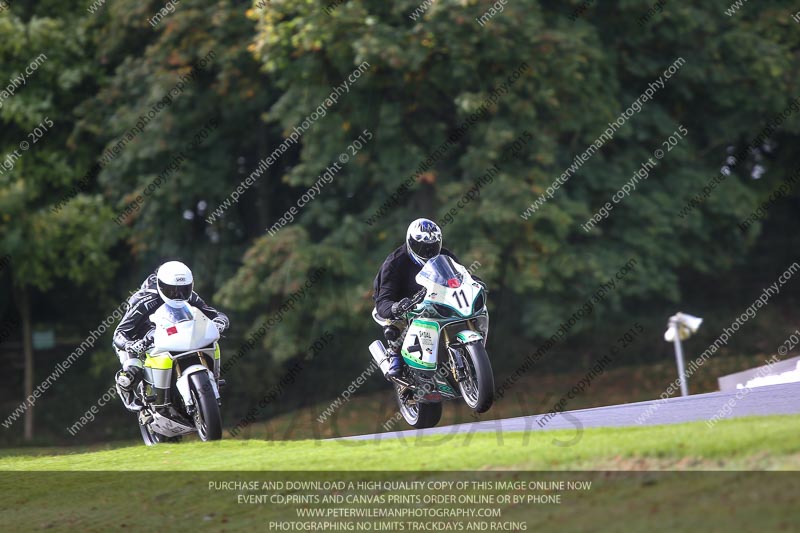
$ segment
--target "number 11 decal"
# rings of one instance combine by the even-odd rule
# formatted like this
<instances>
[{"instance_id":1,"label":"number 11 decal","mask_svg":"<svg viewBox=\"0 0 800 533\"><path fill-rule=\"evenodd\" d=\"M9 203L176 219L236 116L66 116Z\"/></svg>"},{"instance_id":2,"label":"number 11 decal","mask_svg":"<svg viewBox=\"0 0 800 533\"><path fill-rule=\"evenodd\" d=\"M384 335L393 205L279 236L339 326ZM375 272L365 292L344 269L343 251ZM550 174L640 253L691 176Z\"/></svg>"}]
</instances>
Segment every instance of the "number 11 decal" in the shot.
<instances>
[{"instance_id":1,"label":"number 11 decal","mask_svg":"<svg viewBox=\"0 0 800 533\"><path fill-rule=\"evenodd\" d=\"M469 307L469 303L463 289L459 291L454 291L453 295L457 302L459 308ZM463 298L463 304L461 303Z\"/></svg>"}]
</instances>

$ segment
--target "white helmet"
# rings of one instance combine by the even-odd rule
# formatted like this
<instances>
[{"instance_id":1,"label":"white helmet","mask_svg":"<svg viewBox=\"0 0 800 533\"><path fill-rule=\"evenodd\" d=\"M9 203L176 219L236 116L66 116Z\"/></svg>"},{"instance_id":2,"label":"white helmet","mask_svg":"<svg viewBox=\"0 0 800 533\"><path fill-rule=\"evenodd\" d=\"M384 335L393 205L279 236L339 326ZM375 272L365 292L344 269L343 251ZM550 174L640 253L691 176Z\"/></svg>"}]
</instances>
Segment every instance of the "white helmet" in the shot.
<instances>
[{"instance_id":1,"label":"white helmet","mask_svg":"<svg viewBox=\"0 0 800 533\"><path fill-rule=\"evenodd\" d=\"M407 231L406 244L407 252L413 261L420 266L424 266L428 260L440 254L442 246L442 234L441 230L437 224L430 220L425 218L421 218L412 222L409 226Z\"/></svg>"},{"instance_id":2,"label":"white helmet","mask_svg":"<svg viewBox=\"0 0 800 533\"><path fill-rule=\"evenodd\" d=\"M176 261L170 261L160 266L157 272L157 285L159 294L165 303L171 307L179 307L190 299L193 291L193 276L191 270L183 263Z\"/></svg>"}]
</instances>

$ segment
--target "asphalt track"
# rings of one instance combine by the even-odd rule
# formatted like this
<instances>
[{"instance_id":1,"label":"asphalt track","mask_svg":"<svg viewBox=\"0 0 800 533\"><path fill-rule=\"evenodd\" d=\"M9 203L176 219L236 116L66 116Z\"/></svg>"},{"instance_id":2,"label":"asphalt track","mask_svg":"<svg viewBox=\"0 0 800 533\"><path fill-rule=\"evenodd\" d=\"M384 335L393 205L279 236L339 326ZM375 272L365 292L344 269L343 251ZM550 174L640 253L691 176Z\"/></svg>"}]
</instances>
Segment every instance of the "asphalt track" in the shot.
<instances>
[{"instance_id":1,"label":"asphalt track","mask_svg":"<svg viewBox=\"0 0 800 533\"><path fill-rule=\"evenodd\" d=\"M552 416L538 415L496 420L488 420L421 430L413 430L346 437L346 439L362 440L367 439L414 438L418 436L483 432L495 432L536 431L566 429L574 430L583 428L673 424L709 420L720 414L722 418L796 414L800 413L800 383L792 383L753 388L742 391L709 393L666 399L563 412ZM728 407L728 415L723 410L730 400L734 405Z\"/></svg>"}]
</instances>

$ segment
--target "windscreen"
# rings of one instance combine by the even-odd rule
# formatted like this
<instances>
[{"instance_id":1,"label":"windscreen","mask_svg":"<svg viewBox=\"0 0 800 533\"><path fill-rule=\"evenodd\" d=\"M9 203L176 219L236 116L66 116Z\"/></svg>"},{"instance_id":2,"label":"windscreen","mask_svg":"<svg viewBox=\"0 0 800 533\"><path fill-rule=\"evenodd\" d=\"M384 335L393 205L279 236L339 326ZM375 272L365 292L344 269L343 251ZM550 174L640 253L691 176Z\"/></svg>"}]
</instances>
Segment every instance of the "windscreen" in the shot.
<instances>
[{"instance_id":1,"label":"windscreen","mask_svg":"<svg viewBox=\"0 0 800 533\"><path fill-rule=\"evenodd\" d=\"M165 304L163 312L166 317L173 323L179 323L185 321L189 321L193 320L193 316L188 306L184 305L180 307L172 307Z\"/></svg>"},{"instance_id":2,"label":"windscreen","mask_svg":"<svg viewBox=\"0 0 800 533\"><path fill-rule=\"evenodd\" d=\"M456 264L449 256L443 255L438 255L428 261L421 271L420 276L442 286L453 288L460 286L463 281L463 274L456 269Z\"/></svg>"}]
</instances>

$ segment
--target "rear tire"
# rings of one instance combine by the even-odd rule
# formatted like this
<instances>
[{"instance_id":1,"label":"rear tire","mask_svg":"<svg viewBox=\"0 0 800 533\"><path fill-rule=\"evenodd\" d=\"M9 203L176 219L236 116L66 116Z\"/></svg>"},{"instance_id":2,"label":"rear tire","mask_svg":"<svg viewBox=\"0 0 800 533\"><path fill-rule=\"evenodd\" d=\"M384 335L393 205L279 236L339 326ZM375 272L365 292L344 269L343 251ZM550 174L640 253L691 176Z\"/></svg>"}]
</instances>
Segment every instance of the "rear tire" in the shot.
<instances>
[{"instance_id":1,"label":"rear tire","mask_svg":"<svg viewBox=\"0 0 800 533\"><path fill-rule=\"evenodd\" d=\"M160 443L159 437L161 436L154 432L147 426L140 423L139 422L139 426L142 438L146 446L153 446Z\"/></svg>"},{"instance_id":2,"label":"rear tire","mask_svg":"<svg viewBox=\"0 0 800 533\"><path fill-rule=\"evenodd\" d=\"M181 435L170 437L163 435L152 430L149 425L145 425L140 422L140 415L145 411L143 410L136 413L141 436L146 446L153 446L164 443L179 443L182 439ZM134 397L138 398L144 398L144 386L141 381L138 386L138 390ZM120 396L119 385L117 385L117 391ZM141 400L137 400L143 403Z\"/></svg>"},{"instance_id":3,"label":"rear tire","mask_svg":"<svg viewBox=\"0 0 800 533\"><path fill-rule=\"evenodd\" d=\"M467 367L468 379L458 383L462 396L469 407L480 413L488 411L492 407L494 396L494 383L493 370L483 343L477 342L465 345L466 351L465 358Z\"/></svg>"},{"instance_id":4,"label":"rear tire","mask_svg":"<svg viewBox=\"0 0 800 533\"><path fill-rule=\"evenodd\" d=\"M207 372L197 372L189 376L191 392L195 405L195 409L194 420L198 435L202 441L207 441L220 440L222 437L222 427L220 410Z\"/></svg>"},{"instance_id":5,"label":"rear tire","mask_svg":"<svg viewBox=\"0 0 800 533\"><path fill-rule=\"evenodd\" d=\"M424 429L436 426L440 421L442 414L442 403L418 403L410 404L401 397L399 393L396 393L400 412L407 423L411 426L417 429Z\"/></svg>"},{"instance_id":6,"label":"rear tire","mask_svg":"<svg viewBox=\"0 0 800 533\"><path fill-rule=\"evenodd\" d=\"M152 431L150 427L139 423L140 432L146 446L152 446L163 443L177 443L181 442L182 436L168 437Z\"/></svg>"}]
</instances>

